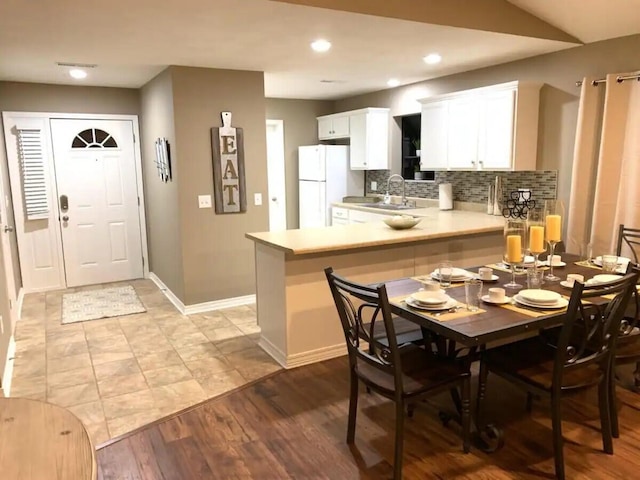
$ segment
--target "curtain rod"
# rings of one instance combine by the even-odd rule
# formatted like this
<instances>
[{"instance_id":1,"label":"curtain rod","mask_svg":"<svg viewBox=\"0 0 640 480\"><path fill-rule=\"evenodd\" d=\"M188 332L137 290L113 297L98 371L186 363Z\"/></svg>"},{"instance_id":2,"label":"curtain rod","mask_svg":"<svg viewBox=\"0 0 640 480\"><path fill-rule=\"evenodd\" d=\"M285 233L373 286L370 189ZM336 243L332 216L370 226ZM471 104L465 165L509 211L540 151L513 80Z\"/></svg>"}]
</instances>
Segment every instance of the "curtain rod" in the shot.
<instances>
[{"instance_id":1,"label":"curtain rod","mask_svg":"<svg viewBox=\"0 0 640 480\"><path fill-rule=\"evenodd\" d=\"M636 80L640 81L640 72L625 76L618 76L616 79L617 83L621 83L626 80L636 79ZM599 85L601 83L606 83L606 79L602 78L604 79L598 79L591 82L592 85L595 86ZM576 81L576 86L578 87L582 86L583 82L584 81Z\"/></svg>"}]
</instances>

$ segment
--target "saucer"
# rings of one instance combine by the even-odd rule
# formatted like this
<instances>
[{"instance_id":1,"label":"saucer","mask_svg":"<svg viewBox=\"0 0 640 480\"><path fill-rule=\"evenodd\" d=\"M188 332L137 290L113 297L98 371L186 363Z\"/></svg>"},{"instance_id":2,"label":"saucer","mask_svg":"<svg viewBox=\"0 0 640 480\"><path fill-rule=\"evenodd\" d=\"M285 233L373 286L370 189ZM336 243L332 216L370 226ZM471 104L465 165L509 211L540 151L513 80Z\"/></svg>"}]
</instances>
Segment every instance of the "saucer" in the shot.
<instances>
[{"instance_id":1,"label":"saucer","mask_svg":"<svg viewBox=\"0 0 640 480\"><path fill-rule=\"evenodd\" d=\"M514 300L519 304L533 308L544 309L559 309L564 308L568 306L569 302L568 300L562 297L554 303L546 304L541 304L533 303L529 302L518 295L514 295Z\"/></svg>"},{"instance_id":2,"label":"saucer","mask_svg":"<svg viewBox=\"0 0 640 480\"><path fill-rule=\"evenodd\" d=\"M553 264L554 269L556 267L564 267L567 265L566 262L562 261L558 262ZM540 264L542 266L549 266L549 261L547 260L543 260L545 261L541 261Z\"/></svg>"},{"instance_id":3,"label":"saucer","mask_svg":"<svg viewBox=\"0 0 640 480\"><path fill-rule=\"evenodd\" d=\"M495 282L499 280L499 276L494 274L492 274L491 279L485 279L480 277L479 274L474 274L473 278L480 280L484 282Z\"/></svg>"},{"instance_id":4,"label":"saucer","mask_svg":"<svg viewBox=\"0 0 640 480\"><path fill-rule=\"evenodd\" d=\"M509 303L511 301L511 297L507 296L506 295L502 301L493 301L491 300L489 295L484 295L480 298L486 303L500 305Z\"/></svg>"}]
</instances>

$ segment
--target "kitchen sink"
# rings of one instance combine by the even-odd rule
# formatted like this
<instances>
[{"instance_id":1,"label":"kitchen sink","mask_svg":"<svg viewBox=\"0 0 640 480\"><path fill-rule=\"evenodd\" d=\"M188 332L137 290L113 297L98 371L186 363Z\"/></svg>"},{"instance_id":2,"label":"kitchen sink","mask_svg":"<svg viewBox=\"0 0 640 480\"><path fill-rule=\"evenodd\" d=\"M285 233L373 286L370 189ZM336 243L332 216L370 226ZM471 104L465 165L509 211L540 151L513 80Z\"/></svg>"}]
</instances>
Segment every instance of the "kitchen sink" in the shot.
<instances>
[{"instance_id":1,"label":"kitchen sink","mask_svg":"<svg viewBox=\"0 0 640 480\"><path fill-rule=\"evenodd\" d=\"M359 206L384 210L402 210L415 209L416 207L414 206L398 204L371 203L363 203L358 205Z\"/></svg>"}]
</instances>

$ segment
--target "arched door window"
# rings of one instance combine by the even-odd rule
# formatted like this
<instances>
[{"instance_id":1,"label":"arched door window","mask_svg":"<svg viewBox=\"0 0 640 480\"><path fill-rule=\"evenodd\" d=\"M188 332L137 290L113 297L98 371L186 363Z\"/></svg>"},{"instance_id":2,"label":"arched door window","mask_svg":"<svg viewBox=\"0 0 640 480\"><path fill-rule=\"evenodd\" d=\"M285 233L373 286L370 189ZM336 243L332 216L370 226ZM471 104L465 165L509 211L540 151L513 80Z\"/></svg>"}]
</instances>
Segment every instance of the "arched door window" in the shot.
<instances>
[{"instance_id":1,"label":"arched door window","mask_svg":"<svg viewBox=\"0 0 640 480\"><path fill-rule=\"evenodd\" d=\"M87 129L77 134L72 143L72 149L85 148L117 148L118 146L114 138L110 134L103 130L95 128Z\"/></svg>"}]
</instances>

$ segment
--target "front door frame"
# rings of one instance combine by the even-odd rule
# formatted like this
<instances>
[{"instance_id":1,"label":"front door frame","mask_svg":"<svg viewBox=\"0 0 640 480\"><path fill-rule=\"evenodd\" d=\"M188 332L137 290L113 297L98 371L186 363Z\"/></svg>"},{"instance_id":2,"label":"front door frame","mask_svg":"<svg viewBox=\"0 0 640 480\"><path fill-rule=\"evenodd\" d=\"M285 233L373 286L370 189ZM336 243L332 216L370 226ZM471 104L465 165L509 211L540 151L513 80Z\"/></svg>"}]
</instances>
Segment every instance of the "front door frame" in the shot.
<instances>
[{"instance_id":1,"label":"front door frame","mask_svg":"<svg viewBox=\"0 0 640 480\"><path fill-rule=\"evenodd\" d=\"M149 272L148 249L143 181L142 163L139 127L139 120L137 115L104 114L62 113L44 112L17 112L3 112L3 120L6 132L7 125L13 124L13 120L7 121L14 118L29 118L46 119L48 126L46 133L49 141L50 153L53 162L53 154L50 121L54 119L101 120L123 120L132 122L134 141L134 150L137 194L139 199L138 212L140 224L143 262L143 272L144 278L149 278ZM57 183L54 176L51 181L54 194L52 206L55 210L56 215L60 215L57 188ZM61 240L57 249L60 268L62 274L64 267L64 261ZM61 239L60 222L54 222L55 236ZM23 287L25 293L32 293L42 291L44 289L32 289ZM61 275L62 288L66 288L66 276ZM0 169L4 170L9 167L0 161ZM7 158L7 162L12 159Z\"/></svg>"}]
</instances>

